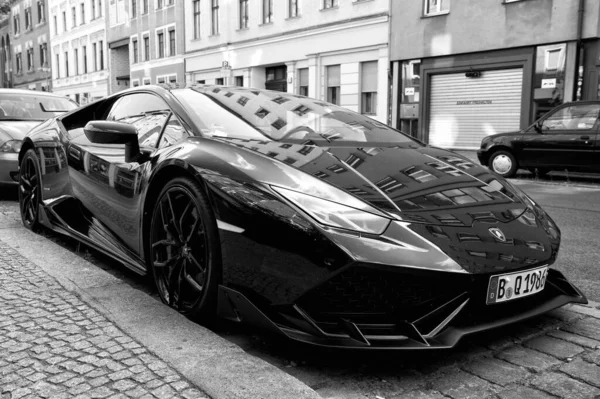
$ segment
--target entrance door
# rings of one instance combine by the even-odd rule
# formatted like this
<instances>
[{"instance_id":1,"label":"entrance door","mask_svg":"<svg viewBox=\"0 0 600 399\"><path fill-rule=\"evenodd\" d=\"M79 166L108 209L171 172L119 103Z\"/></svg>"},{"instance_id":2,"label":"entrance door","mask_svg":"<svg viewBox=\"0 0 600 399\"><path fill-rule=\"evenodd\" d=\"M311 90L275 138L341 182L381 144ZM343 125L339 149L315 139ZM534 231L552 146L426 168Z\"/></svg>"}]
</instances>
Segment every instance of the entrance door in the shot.
<instances>
[{"instance_id":1,"label":"entrance door","mask_svg":"<svg viewBox=\"0 0 600 399\"><path fill-rule=\"evenodd\" d=\"M429 144L445 148L468 149L476 149L480 147L481 140L486 136L497 133L519 130L520 126L523 72L522 68L501 70L483 71L477 77L467 77L464 72L451 74L433 75L430 80L429 123Z\"/></svg>"},{"instance_id":2,"label":"entrance door","mask_svg":"<svg viewBox=\"0 0 600 399\"><path fill-rule=\"evenodd\" d=\"M266 77L265 88L268 90L272 90L276 91L287 92L287 68L284 64L283 66L267 67L266 70Z\"/></svg>"}]
</instances>

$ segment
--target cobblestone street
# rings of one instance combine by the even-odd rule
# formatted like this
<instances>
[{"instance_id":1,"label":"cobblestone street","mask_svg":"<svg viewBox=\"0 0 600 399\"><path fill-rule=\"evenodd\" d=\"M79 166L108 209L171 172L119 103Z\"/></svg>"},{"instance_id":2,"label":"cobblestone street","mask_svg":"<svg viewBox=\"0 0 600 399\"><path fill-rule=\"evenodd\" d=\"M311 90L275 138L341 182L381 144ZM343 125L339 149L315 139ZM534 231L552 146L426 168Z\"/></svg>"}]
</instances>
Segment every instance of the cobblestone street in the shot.
<instances>
[{"instance_id":1,"label":"cobblestone street","mask_svg":"<svg viewBox=\"0 0 600 399\"><path fill-rule=\"evenodd\" d=\"M122 331L93 308L65 289L37 266L24 258L16 251L0 240L0 391L2 399L33 398L123 398L127 397L140 398L204 398L205 394L185 380L175 371Z\"/></svg>"}]
</instances>

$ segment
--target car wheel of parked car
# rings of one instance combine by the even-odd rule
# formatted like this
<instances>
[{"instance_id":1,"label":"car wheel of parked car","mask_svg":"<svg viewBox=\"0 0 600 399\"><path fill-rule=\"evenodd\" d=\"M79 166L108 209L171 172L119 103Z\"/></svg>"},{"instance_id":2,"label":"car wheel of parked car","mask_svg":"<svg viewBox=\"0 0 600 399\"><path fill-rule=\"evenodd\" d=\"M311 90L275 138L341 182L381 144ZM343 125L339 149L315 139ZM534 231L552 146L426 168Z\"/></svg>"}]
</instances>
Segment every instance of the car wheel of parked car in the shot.
<instances>
[{"instance_id":1,"label":"car wheel of parked car","mask_svg":"<svg viewBox=\"0 0 600 399\"><path fill-rule=\"evenodd\" d=\"M25 154L21 162L19 172L19 205L22 222L26 228L33 230L39 227L38 212L41 195L41 182L39 160L35 150L29 149Z\"/></svg>"},{"instance_id":2,"label":"car wheel of parked car","mask_svg":"<svg viewBox=\"0 0 600 399\"><path fill-rule=\"evenodd\" d=\"M513 176L516 172L518 168L518 164L513 154L508 151L504 150L500 150L492 154L489 160L488 166L495 172L504 177L509 177Z\"/></svg>"},{"instance_id":3,"label":"car wheel of parked car","mask_svg":"<svg viewBox=\"0 0 600 399\"><path fill-rule=\"evenodd\" d=\"M220 246L216 222L207 198L196 182L187 178L176 178L168 183L161 191L154 205L150 236L150 260L151 272L159 294L162 301L190 318L206 318L213 315L216 307L217 290L220 279L221 268Z\"/></svg>"}]
</instances>

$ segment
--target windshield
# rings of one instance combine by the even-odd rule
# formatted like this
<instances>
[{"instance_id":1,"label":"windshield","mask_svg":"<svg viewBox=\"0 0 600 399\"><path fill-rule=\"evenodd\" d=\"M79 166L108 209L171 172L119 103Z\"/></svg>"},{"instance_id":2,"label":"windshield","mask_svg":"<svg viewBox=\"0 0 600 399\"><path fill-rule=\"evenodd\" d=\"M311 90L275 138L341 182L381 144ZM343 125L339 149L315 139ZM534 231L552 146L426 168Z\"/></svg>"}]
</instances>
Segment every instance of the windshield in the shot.
<instances>
[{"instance_id":1,"label":"windshield","mask_svg":"<svg viewBox=\"0 0 600 399\"><path fill-rule=\"evenodd\" d=\"M45 120L76 108L78 107L75 103L66 98L43 95L2 93L0 96L0 120L37 120L35 121Z\"/></svg>"},{"instance_id":2,"label":"windshield","mask_svg":"<svg viewBox=\"0 0 600 399\"><path fill-rule=\"evenodd\" d=\"M257 91L249 89L225 87L221 88L200 88L173 90L174 94L200 126L202 135L210 137L225 137L264 140L303 142L311 141L329 144L341 142L345 144L370 142L379 143L417 143L408 136L377 121L338 106L301 96L271 91Z\"/></svg>"}]
</instances>

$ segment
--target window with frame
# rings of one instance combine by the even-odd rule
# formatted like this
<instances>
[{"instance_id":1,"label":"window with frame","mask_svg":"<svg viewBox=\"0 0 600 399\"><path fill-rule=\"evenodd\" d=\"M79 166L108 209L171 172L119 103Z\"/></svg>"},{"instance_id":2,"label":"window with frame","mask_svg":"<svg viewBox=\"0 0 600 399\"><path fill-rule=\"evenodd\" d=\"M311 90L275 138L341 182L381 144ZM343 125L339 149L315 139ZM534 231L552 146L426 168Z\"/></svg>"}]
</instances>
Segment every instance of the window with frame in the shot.
<instances>
[{"instance_id":1,"label":"window with frame","mask_svg":"<svg viewBox=\"0 0 600 399\"><path fill-rule=\"evenodd\" d=\"M62 12L63 24L63 32L66 32L68 30L67 27L67 20L66 11L64 11Z\"/></svg>"},{"instance_id":2,"label":"window with frame","mask_svg":"<svg viewBox=\"0 0 600 399\"><path fill-rule=\"evenodd\" d=\"M340 101L340 65L326 66L327 78L327 102L334 104L339 105Z\"/></svg>"},{"instance_id":3,"label":"window with frame","mask_svg":"<svg viewBox=\"0 0 600 399\"><path fill-rule=\"evenodd\" d=\"M93 53L93 64L94 66L93 71L97 71L98 70L97 55L97 43L93 43L93 49L92 47Z\"/></svg>"},{"instance_id":4,"label":"window with frame","mask_svg":"<svg viewBox=\"0 0 600 399\"><path fill-rule=\"evenodd\" d=\"M151 79L147 77L143 78L143 84L146 85L150 85L151 83Z\"/></svg>"},{"instance_id":5,"label":"window with frame","mask_svg":"<svg viewBox=\"0 0 600 399\"><path fill-rule=\"evenodd\" d=\"M66 51L64 52L65 70L65 77L69 77L69 62L68 51Z\"/></svg>"},{"instance_id":6,"label":"window with frame","mask_svg":"<svg viewBox=\"0 0 600 399\"><path fill-rule=\"evenodd\" d=\"M262 0L263 2L263 24L267 24L273 22L273 0Z\"/></svg>"},{"instance_id":7,"label":"window with frame","mask_svg":"<svg viewBox=\"0 0 600 399\"><path fill-rule=\"evenodd\" d=\"M32 18L31 7L27 7L25 10L25 20L26 30L29 30L33 28L32 23Z\"/></svg>"},{"instance_id":8,"label":"window with frame","mask_svg":"<svg viewBox=\"0 0 600 399\"><path fill-rule=\"evenodd\" d=\"M298 6L298 0L289 0L289 4L288 5L289 9L288 16L289 17L291 18L296 17L299 15L298 12L299 11Z\"/></svg>"},{"instance_id":9,"label":"window with frame","mask_svg":"<svg viewBox=\"0 0 600 399\"><path fill-rule=\"evenodd\" d=\"M248 27L248 22L249 18L248 13L248 0L239 0L239 12L240 18L239 25L239 29L247 29Z\"/></svg>"},{"instance_id":10,"label":"window with frame","mask_svg":"<svg viewBox=\"0 0 600 399\"><path fill-rule=\"evenodd\" d=\"M147 14L148 12L148 0L142 0L142 14Z\"/></svg>"},{"instance_id":11,"label":"window with frame","mask_svg":"<svg viewBox=\"0 0 600 399\"><path fill-rule=\"evenodd\" d=\"M22 70L23 67L22 62L22 55L19 51L19 53L17 53L15 57L17 74L22 74L23 71Z\"/></svg>"},{"instance_id":12,"label":"window with frame","mask_svg":"<svg viewBox=\"0 0 600 399\"><path fill-rule=\"evenodd\" d=\"M193 3L193 27L194 31L193 36L194 39L199 39L200 37L200 14L201 16L200 0L194 0Z\"/></svg>"},{"instance_id":13,"label":"window with frame","mask_svg":"<svg viewBox=\"0 0 600 399\"><path fill-rule=\"evenodd\" d=\"M132 18L136 18L137 16L137 0L131 0L131 14ZM139 85L139 82L138 83Z\"/></svg>"},{"instance_id":14,"label":"window with frame","mask_svg":"<svg viewBox=\"0 0 600 399\"><path fill-rule=\"evenodd\" d=\"M15 35L18 35L20 32L20 16L18 13L13 15L13 30Z\"/></svg>"},{"instance_id":15,"label":"window with frame","mask_svg":"<svg viewBox=\"0 0 600 399\"><path fill-rule=\"evenodd\" d=\"M244 76L236 76L235 79L235 85L239 87L243 87L244 85Z\"/></svg>"},{"instance_id":16,"label":"window with frame","mask_svg":"<svg viewBox=\"0 0 600 399\"><path fill-rule=\"evenodd\" d=\"M145 36L143 37L144 47L144 61L149 61L150 57L150 51L149 36Z\"/></svg>"},{"instance_id":17,"label":"window with frame","mask_svg":"<svg viewBox=\"0 0 600 399\"><path fill-rule=\"evenodd\" d=\"M54 28L54 34L57 35L58 35L58 27L57 16L55 15L53 16Z\"/></svg>"},{"instance_id":18,"label":"window with frame","mask_svg":"<svg viewBox=\"0 0 600 399\"><path fill-rule=\"evenodd\" d=\"M161 9L163 6L163 0L157 0L157 9Z\"/></svg>"},{"instance_id":19,"label":"window with frame","mask_svg":"<svg viewBox=\"0 0 600 399\"><path fill-rule=\"evenodd\" d=\"M32 70L33 72L34 67L33 62L34 64L33 57L33 48L28 48L27 51L27 70L31 72Z\"/></svg>"},{"instance_id":20,"label":"window with frame","mask_svg":"<svg viewBox=\"0 0 600 399\"><path fill-rule=\"evenodd\" d=\"M72 7L72 26L73 28L77 26L76 19L77 19L76 14L76 7Z\"/></svg>"},{"instance_id":21,"label":"window with frame","mask_svg":"<svg viewBox=\"0 0 600 399\"><path fill-rule=\"evenodd\" d=\"M80 23L81 25L85 24L85 3L81 3L80 6L80 17L81 21Z\"/></svg>"},{"instance_id":22,"label":"window with frame","mask_svg":"<svg viewBox=\"0 0 600 399\"><path fill-rule=\"evenodd\" d=\"M157 84L163 84L167 81L166 80L164 76L160 76L158 77L157 78Z\"/></svg>"},{"instance_id":23,"label":"window with frame","mask_svg":"<svg viewBox=\"0 0 600 399\"><path fill-rule=\"evenodd\" d=\"M170 75L168 78L169 83L176 83L177 81L177 75Z\"/></svg>"},{"instance_id":24,"label":"window with frame","mask_svg":"<svg viewBox=\"0 0 600 399\"><path fill-rule=\"evenodd\" d=\"M545 55L545 71L556 71L558 70L561 59L562 52L562 48L554 48L552 49L547 49Z\"/></svg>"},{"instance_id":25,"label":"window with frame","mask_svg":"<svg viewBox=\"0 0 600 399\"><path fill-rule=\"evenodd\" d=\"M92 13L92 21L94 18L95 20L97 16L96 13L96 4L95 0L91 0Z\"/></svg>"},{"instance_id":26,"label":"window with frame","mask_svg":"<svg viewBox=\"0 0 600 399\"><path fill-rule=\"evenodd\" d=\"M600 105L596 104L582 104L563 107L551 114L542 122L541 127L543 131L590 130L596 125L600 111Z\"/></svg>"},{"instance_id":27,"label":"window with frame","mask_svg":"<svg viewBox=\"0 0 600 399\"><path fill-rule=\"evenodd\" d=\"M76 47L74 50L74 74L76 77L79 73L79 51Z\"/></svg>"},{"instance_id":28,"label":"window with frame","mask_svg":"<svg viewBox=\"0 0 600 399\"><path fill-rule=\"evenodd\" d=\"M424 8L425 6L424 13L426 15L445 14L449 12L449 8L450 0L425 0Z\"/></svg>"},{"instance_id":29,"label":"window with frame","mask_svg":"<svg viewBox=\"0 0 600 399\"><path fill-rule=\"evenodd\" d=\"M377 88L378 82L377 77L378 65L378 61L373 61L369 62L365 62L361 63L361 114L375 115L377 111Z\"/></svg>"},{"instance_id":30,"label":"window with frame","mask_svg":"<svg viewBox=\"0 0 600 399\"><path fill-rule=\"evenodd\" d=\"M217 85L223 85L224 83L224 78L216 78L215 83Z\"/></svg>"},{"instance_id":31,"label":"window with frame","mask_svg":"<svg viewBox=\"0 0 600 399\"><path fill-rule=\"evenodd\" d=\"M98 13L99 17L102 17L103 13L102 6L102 0L98 0Z\"/></svg>"},{"instance_id":32,"label":"window with frame","mask_svg":"<svg viewBox=\"0 0 600 399\"><path fill-rule=\"evenodd\" d=\"M168 30L169 40L169 56L173 56L176 55L176 41L175 28L171 28Z\"/></svg>"},{"instance_id":33,"label":"window with frame","mask_svg":"<svg viewBox=\"0 0 600 399\"><path fill-rule=\"evenodd\" d=\"M211 0L211 20L212 24L211 29L212 35L216 35L219 34L219 1L217 0Z\"/></svg>"},{"instance_id":34,"label":"window with frame","mask_svg":"<svg viewBox=\"0 0 600 399\"><path fill-rule=\"evenodd\" d=\"M87 58L87 46L83 45L85 46L82 46L83 65L83 72L85 75L88 71Z\"/></svg>"},{"instance_id":35,"label":"window with frame","mask_svg":"<svg viewBox=\"0 0 600 399\"><path fill-rule=\"evenodd\" d=\"M45 43L39 45L40 63L41 67L47 67L47 44Z\"/></svg>"},{"instance_id":36,"label":"window with frame","mask_svg":"<svg viewBox=\"0 0 600 399\"><path fill-rule=\"evenodd\" d=\"M133 63L137 63L139 62L138 47L138 42L137 38L132 40L132 47L133 59Z\"/></svg>"},{"instance_id":37,"label":"window with frame","mask_svg":"<svg viewBox=\"0 0 600 399\"><path fill-rule=\"evenodd\" d=\"M100 70L104 70L104 50L103 41L99 41L99 60Z\"/></svg>"},{"instance_id":38,"label":"window with frame","mask_svg":"<svg viewBox=\"0 0 600 399\"><path fill-rule=\"evenodd\" d=\"M324 0L323 7L325 9L335 8L338 7L338 0Z\"/></svg>"},{"instance_id":39,"label":"window with frame","mask_svg":"<svg viewBox=\"0 0 600 399\"><path fill-rule=\"evenodd\" d=\"M45 19L45 5L44 0L38 0L37 3L38 23L42 23Z\"/></svg>"},{"instance_id":40,"label":"window with frame","mask_svg":"<svg viewBox=\"0 0 600 399\"><path fill-rule=\"evenodd\" d=\"M60 72L60 57L58 53L56 53L55 57L56 59L53 68L54 69L56 74L55 78L58 79L61 77Z\"/></svg>"},{"instance_id":41,"label":"window with frame","mask_svg":"<svg viewBox=\"0 0 600 399\"><path fill-rule=\"evenodd\" d=\"M303 69L298 69L299 81L299 94L303 96L308 96L309 90L309 69L307 68L301 68Z\"/></svg>"},{"instance_id":42,"label":"window with frame","mask_svg":"<svg viewBox=\"0 0 600 399\"><path fill-rule=\"evenodd\" d=\"M164 58L165 54L164 51L165 51L164 46L165 46L164 39L164 32L160 32L158 33L157 34L157 38L158 54L158 58Z\"/></svg>"}]
</instances>

